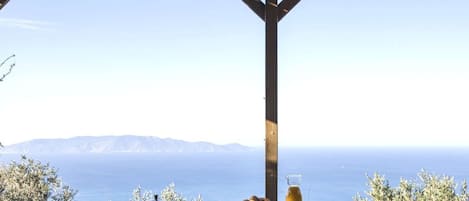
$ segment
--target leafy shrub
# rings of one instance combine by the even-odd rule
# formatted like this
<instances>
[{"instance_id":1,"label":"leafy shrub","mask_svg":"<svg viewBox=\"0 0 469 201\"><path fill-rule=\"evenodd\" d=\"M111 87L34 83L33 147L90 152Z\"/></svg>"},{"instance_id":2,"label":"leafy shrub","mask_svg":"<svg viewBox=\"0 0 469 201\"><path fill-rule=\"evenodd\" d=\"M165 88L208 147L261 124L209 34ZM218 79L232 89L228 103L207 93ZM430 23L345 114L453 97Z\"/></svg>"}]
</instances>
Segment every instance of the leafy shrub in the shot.
<instances>
[{"instance_id":1,"label":"leafy shrub","mask_svg":"<svg viewBox=\"0 0 469 201\"><path fill-rule=\"evenodd\" d=\"M130 201L154 201L154 193L151 191L143 191L143 190L139 185L137 188L133 190L133 192L132 197Z\"/></svg>"},{"instance_id":2,"label":"leafy shrub","mask_svg":"<svg viewBox=\"0 0 469 201\"><path fill-rule=\"evenodd\" d=\"M0 200L28 201L45 201L49 200L56 201L72 201L77 192L70 187L63 184L61 180L57 175L57 171L48 164L44 165L37 161L22 156L21 161L18 163L13 161L8 165L0 167Z\"/></svg>"},{"instance_id":3,"label":"leafy shrub","mask_svg":"<svg viewBox=\"0 0 469 201\"><path fill-rule=\"evenodd\" d=\"M161 201L186 201L186 199L180 194L175 191L175 185L176 184L172 183L170 185L163 189L163 190L161 193Z\"/></svg>"},{"instance_id":4,"label":"leafy shrub","mask_svg":"<svg viewBox=\"0 0 469 201\"><path fill-rule=\"evenodd\" d=\"M182 194L176 192L174 183L171 183L161 191L160 195L158 198L159 201L186 201L186 198L183 197ZM154 193L151 191L147 191L143 190L139 185L133 192L133 196L130 201L154 201ZM203 200L200 195L195 199L192 200L194 201L203 201Z\"/></svg>"},{"instance_id":5,"label":"leafy shrub","mask_svg":"<svg viewBox=\"0 0 469 201\"><path fill-rule=\"evenodd\" d=\"M462 189L458 195L457 190L458 186L454 181L453 177L435 175L422 171L419 175L419 182L406 180L407 179L401 179L398 187L393 188L385 178L385 177L375 173L373 178L368 177L369 181L370 190L366 192L367 196L363 197L358 194L354 197L354 201L371 201L369 200L378 201L469 201L469 196L467 190L467 185L466 181L462 182L460 188Z\"/></svg>"}]
</instances>

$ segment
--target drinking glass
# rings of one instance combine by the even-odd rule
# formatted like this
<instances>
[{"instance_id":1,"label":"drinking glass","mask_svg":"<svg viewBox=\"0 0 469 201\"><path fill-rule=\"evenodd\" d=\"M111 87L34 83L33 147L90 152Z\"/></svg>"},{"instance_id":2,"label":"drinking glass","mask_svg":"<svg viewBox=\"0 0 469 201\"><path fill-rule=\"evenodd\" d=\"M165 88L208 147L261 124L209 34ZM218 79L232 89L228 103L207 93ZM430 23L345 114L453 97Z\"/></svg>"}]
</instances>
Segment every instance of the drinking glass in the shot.
<instances>
[{"instance_id":1,"label":"drinking glass","mask_svg":"<svg viewBox=\"0 0 469 201\"><path fill-rule=\"evenodd\" d=\"M289 175L287 176L288 192L286 197L286 201L302 201L302 197L300 189L301 179L301 175L297 174L293 175Z\"/></svg>"}]
</instances>

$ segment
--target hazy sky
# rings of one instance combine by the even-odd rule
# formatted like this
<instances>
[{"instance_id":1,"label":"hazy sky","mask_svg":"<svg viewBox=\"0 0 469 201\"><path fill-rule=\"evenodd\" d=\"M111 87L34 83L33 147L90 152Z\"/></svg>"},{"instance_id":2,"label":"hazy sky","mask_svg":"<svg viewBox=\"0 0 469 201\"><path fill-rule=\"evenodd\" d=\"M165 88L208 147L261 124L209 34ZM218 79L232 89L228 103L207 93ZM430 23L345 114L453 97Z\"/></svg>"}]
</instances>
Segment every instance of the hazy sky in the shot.
<instances>
[{"instance_id":1,"label":"hazy sky","mask_svg":"<svg viewBox=\"0 0 469 201\"><path fill-rule=\"evenodd\" d=\"M131 1L71 1L55 0L47 1L13 0L0 13L0 59L15 53L17 65L10 76L0 83L0 142L7 145L34 138L66 138L79 135L150 135L195 141L201 140L222 143L238 142L243 144L261 146L264 142L264 23L239 0ZM404 0L382 1L360 0L304 0L279 23L279 126L280 146L359 146L367 145L431 146L469 146L469 5L468 0Z\"/></svg>"}]
</instances>

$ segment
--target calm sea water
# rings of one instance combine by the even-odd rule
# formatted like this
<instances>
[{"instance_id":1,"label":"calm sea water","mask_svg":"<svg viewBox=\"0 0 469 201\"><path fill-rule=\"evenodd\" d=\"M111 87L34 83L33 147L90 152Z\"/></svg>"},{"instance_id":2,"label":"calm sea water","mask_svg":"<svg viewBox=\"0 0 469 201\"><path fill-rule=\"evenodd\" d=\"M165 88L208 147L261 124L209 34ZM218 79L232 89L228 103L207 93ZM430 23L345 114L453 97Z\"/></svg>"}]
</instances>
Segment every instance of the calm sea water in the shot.
<instances>
[{"instance_id":1,"label":"calm sea water","mask_svg":"<svg viewBox=\"0 0 469 201\"><path fill-rule=\"evenodd\" d=\"M63 178L64 182L79 190L76 200L85 201L128 201L134 188L139 185L146 189L159 192L170 183L175 182L176 190L189 199L201 194L205 201L218 201L222 200L239 201L254 194L259 195L264 195L264 164L263 152L260 150L246 153L204 153L114 154L30 155L30 157L46 162L59 169L59 175ZM469 148L440 148L436 149L398 148L388 149L368 148L320 148L315 149L284 149L279 151L279 200L283 199L286 193L287 186L284 177L291 173L299 173L303 175L302 190L304 201L333 201L350 200L358 192L363 193L367 188L366 174L371 175L376 172L383 174L390 179L392 184L396 184L400 177L415 178L423 168L430 172L454 176L458 182L465 178L469 178ZM2 164L13 159L18 160L19 156L3 154L0 158Z\"/></svg>"}]
</instances>

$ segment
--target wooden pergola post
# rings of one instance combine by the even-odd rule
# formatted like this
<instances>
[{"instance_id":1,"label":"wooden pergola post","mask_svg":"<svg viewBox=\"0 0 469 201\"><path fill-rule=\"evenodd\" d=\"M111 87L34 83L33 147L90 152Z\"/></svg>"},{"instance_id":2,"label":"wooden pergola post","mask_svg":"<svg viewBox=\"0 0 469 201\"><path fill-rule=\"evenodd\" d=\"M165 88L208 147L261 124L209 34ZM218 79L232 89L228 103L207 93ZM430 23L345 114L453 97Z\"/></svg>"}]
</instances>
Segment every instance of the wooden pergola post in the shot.
<instances>
[{"instance_id":1,"label":"wooden pergola post","mask_svg":"<svg viewBox=\"0 0 469 201\"><path fill-rule=\"evenodd\" d=\"M265 150L265 197L271 201L277 201L278 177L278 143L277 94L277 65L278 61L277 56L278 55L277 48L277 28L278 22L301 0L284 0L278 4L276 0L266 0L266 3L259 0L243 0L261 19L265 21L266 29L266 38L265 83L266 117Z\"/></svg>"},{"instance_id":2,"label":"wooden pergola post","mask_svg":"<svg viewBox=\"0 0 469 201\"><path fill-rule=\"evenodd\" d=\"M7 4L9 0L0 0L0 10Z\"/></svg>"}]
</instances>

